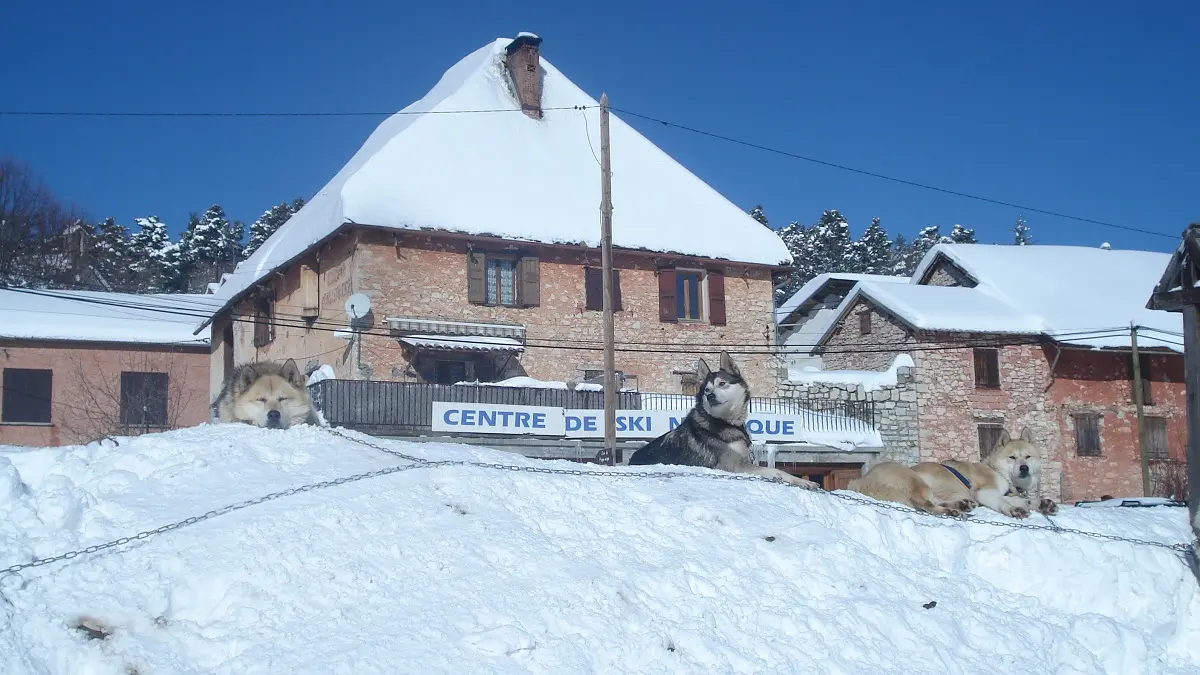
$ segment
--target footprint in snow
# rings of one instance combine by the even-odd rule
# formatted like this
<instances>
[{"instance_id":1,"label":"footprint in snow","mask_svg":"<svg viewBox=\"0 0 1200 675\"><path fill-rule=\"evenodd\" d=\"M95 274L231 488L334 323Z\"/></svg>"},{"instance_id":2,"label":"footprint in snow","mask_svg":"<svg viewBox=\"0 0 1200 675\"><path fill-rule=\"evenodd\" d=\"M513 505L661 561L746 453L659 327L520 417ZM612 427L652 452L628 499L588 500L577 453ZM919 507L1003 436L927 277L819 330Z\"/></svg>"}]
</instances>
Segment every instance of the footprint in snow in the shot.
<instances>
[{"instance_id":1,"label":"footprint in snow","mask_svg":"<svg viewBox=\"0 0 1200 675\"><path fill-rule=\"evenodd\" d=\"M526 630L514 625L506 625L478 633L464 636L463 641L469 646L479 652L491 655L512 655L519 652L531 650L536 647L533 637Z\"/></svg>"}]
</instances>

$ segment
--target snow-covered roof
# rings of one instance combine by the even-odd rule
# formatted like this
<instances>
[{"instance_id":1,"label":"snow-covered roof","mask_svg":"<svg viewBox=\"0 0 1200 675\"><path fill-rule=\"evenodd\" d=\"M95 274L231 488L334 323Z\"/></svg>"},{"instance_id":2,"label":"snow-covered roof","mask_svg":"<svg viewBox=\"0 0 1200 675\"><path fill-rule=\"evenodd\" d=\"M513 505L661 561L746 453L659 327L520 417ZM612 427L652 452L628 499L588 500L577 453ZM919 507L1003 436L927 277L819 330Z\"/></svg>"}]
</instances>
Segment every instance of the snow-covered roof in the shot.
<instances>
[{"instance_id":1,"label":"snow-covered roof","mask_svg":"<svg viewBox=\"0 0 1200 675\"><path fill-rule=\"evenodd\" d=\"M1145 297L1159 280L1170 258L1168 253L1069 246L957 244L938 244L926 254L910 280L914 286L939 259L948 260L968 274L978 283L974 290L1007 304L1018 312L1038 317L1047 333L1061 335L1060 341L1100 348L1129 347L1128 333L1099 337L1065 337L1065 334L1129 327L1131 323L1171 334L1181 335L1182 323L1179 315L1151 310L1145 307ZM964 313L961 323L961 330L983 330L975 319ZM1145 346L1167 346L1181 350L1177 345L1150 343Z\"/></svg>"},{"instance_id":2,"label":"snow-covered roof","mask_svg":"<svg viewBox=\"0 0 1200 675\"><path fill-rule=\"evenodd\" d=\"M786 322L790 314L797 309L830 281L873 281L883 283L908 283L910 278L903 276L847 273L822 273L807 282L775 310L776 322L781 325Z\"/></svg>"},{"instance_id":3,"label":"snow-covered roof","mask_svg":"<svg viewBox=\"0 0 1200 675\"><path fill-rule=\"evenodd\" d=\"M1042 332L1046 327L1039 317L1023 312L1005 302L974 289L960 287L924 286L905 284L880 284L862 281L842 303L847 310L861 296L868 297L915 328L936 331L957 331L1025 334Z\"/></svg>"},{"instance_id":4,"label":"snow-covered roof","mask_svg":"<svg viewBox=\"0 0 1200 675\"><path fill-rule=\"evenodd\" d=\"M228 302L259 280L348 223L404 230L437 230L531 242L599 246L600 225L599 104L546 60L539 60L544 73L542 98L543 118L537 121L521 113L504 68L505 49L513 40L501 37L455 63L423 98L382 122L345 166L309 202L242 263L214 296ZM626 124L617 114L610 115L614 247L678 254L766 265L789 264L792 258L782 240ZM502 112L450 114L474 109Z\"/></svg>"},{"instance_id":5,"label":"snow-covered roof","mask_svg":"<svg viewBox=\"0 0 1200 675\"><path fill-rule=\"evenodd\" d=\"M208 331L193 335L198 320L218 308L211 295L191 294L157 294L149 295L84 291L0 289L0 338L181 345L207 345L209 341Z\"/></svg>"}]
</instances>

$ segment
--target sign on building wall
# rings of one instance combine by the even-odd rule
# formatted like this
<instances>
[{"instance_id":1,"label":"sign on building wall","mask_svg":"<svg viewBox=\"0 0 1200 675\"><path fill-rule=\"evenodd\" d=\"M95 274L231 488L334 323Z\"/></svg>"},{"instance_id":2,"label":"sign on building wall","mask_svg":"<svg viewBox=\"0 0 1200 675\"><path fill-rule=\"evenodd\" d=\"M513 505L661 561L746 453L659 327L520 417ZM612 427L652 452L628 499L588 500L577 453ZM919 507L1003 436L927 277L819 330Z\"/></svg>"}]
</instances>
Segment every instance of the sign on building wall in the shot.
<instances>
[{"instance_id":1,"label":"sign on building wall","mask_svg":"<svg viewBox=\"0 0 1200 675\"><path fill-rule=\"evenodd\" d=\"M603 410L449 402L433 402L432 431L449 433L554 436L569 438L604 438ZM616 437L624 439L653 439L679 426L688 411L618 410L616 414ZM802 442L804 427L801 416L769 414L751 414L747 420L746 428L755 442Z\"/></svg>"}]
</instances>

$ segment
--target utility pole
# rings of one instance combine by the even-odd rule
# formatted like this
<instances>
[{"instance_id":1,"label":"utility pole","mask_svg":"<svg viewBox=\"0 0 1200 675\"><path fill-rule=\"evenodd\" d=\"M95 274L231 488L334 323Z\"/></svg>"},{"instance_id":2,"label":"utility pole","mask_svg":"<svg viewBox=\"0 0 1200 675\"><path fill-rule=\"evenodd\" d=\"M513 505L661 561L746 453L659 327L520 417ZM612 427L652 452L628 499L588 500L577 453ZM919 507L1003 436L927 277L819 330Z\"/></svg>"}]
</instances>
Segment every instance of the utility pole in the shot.
<instances>
[{"instance_id":1,"label":"utility pole","mask_svg":"<svg viewBox=\"0 0 1200 675\"><path fill-rule=\"evenodd\" d=\"M1136 417L1138 441L1143 489L1143 496L1151 497L1151 486L1144 421L1143 406L1143 392L1138 345L1138 329L1135 324L1131 324L1131 350L1133 381L1133 395L1136 411Z\"/></svg>"},{"instance_id":2,"label":"utility pole","mask_svg":"<svg viewBox=\"0 0 1200 675\"><path fill-rule=\"evenodd\" d=\"M607 94L603 93L600 100L600 124L602 211L601 228L603 311L604 372L604 447L601 454L606 458L609 465L615 465L616 461L616 418L615 344L612 287L613 268L612 255L612 217L609 118L609 104Z\"/></svg>"}]
</instances>

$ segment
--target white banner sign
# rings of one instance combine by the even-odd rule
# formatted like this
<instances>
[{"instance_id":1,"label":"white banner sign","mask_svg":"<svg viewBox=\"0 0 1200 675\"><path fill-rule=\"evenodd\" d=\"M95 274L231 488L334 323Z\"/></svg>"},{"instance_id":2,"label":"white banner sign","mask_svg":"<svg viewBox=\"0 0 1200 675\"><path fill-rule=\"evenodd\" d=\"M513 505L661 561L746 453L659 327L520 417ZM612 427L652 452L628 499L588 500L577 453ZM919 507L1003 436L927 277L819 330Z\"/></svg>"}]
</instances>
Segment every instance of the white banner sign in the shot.
<instances>
[{"instance_id":1,"label":"white banner sign","mask_svg":"<svg viewBox=\"0 0 1200 675\"><path fill-rule=\"evenodd\" d=\"M521 435L564 436L564 408L548 407L442 402L434 401L433 406L432 431L446 432Z\"/></svg>"},{"instance_id":2,"label":"white banner sign","mask_svg":"<svg viewBox=\"0 0 1200 675\"><path fill-rule=\"evenodd\" d=\"M603 438L603 410L469 403L433 402L433 431L458 433L553 436L571 438ZM617 410L616 415L616 437L624 439L650 439L658 437L679 425L689 411ZM745 424L753 442L801 442L802 418L798 416L767 414L751 414Z\"/></svg>"}]
</instances>

